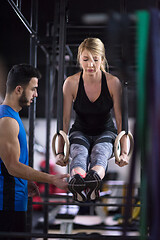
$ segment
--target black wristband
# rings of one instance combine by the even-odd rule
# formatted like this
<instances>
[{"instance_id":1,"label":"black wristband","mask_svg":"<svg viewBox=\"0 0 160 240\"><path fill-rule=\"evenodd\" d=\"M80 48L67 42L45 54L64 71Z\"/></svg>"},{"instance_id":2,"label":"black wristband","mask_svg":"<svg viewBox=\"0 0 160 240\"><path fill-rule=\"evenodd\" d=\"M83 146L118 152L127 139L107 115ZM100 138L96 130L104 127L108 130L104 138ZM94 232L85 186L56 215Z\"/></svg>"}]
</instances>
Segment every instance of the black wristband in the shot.
<instances>
[{"instance_id":1,"label":"black wristband","mask_svg":"<svg viewBox=\"0 0 160 240\"><path fill-rule=\"evenodd\" d=\"M57 155L61 154L64 155L64 152L59 152L55 154Z\"/></svg>"}]
</instances>

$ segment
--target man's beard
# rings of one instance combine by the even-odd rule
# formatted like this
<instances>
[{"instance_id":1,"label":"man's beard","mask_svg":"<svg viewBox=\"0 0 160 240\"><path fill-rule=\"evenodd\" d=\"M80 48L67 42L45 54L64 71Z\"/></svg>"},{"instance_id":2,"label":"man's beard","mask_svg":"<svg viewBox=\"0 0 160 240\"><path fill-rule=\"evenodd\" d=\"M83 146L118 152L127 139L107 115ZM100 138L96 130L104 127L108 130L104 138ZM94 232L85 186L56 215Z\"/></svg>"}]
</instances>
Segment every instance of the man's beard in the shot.
<instances>
[{"instance_id":1,"label":"man's beard","mask_svg":"<svg viewBox=\"0 0 160 240\"><path fill-rule=\"evenodd\" d=\"M28 106L29 101L28 100L26 97L25 91L24 90L19 100L19 104L22 108L26 106Z\"/></svg>"}]
</instances>

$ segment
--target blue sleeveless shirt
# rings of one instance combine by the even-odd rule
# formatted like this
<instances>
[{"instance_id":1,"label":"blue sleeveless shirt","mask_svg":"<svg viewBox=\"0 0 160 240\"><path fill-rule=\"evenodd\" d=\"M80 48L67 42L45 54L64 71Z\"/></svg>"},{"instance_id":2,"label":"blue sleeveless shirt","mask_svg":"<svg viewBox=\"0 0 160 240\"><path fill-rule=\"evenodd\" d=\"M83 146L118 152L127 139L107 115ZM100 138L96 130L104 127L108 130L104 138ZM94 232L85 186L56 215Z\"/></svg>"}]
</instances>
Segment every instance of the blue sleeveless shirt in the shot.
<instances>
[{"instance_id":1,"label":"blue sleeveless shirt","mask_svg":"<svg viewBox=\"0 0 160 240\"><path fill-rule=\"evenodd\" d=\"M11 176L8 172L3 162L3 159L0 158L0 210L9 211L27 211L28 195L28 181L23 179ZM28 153L26 137L26 133L22 122L19 116L19 113L15 111L10 107L6 105L0 105L0 118L7 117L13 118L14 119L18 122L19 126L19 132L18 137L20 148L20 156L19 161L24 164L28 166Z\"/></svg>"}]
</instances>

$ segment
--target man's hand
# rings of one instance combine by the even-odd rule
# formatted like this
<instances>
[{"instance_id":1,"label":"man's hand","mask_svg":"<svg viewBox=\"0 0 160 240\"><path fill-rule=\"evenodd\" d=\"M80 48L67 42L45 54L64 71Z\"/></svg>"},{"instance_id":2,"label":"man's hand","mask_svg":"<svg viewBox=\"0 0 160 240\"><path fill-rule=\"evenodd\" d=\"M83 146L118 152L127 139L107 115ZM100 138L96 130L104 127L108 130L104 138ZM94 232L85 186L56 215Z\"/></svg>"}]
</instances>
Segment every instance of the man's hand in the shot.
<instances>
[{"instance_id":1,"label":"man's hand","mask_svg":"<svg viewBox=\"0 0 160 240\"><path fill-rule=\"evenodd\" d=\"M65 161L64 163L64 155L62 154L58 154L56 157L56 164L62 166L62 167L67 165L69 161Z\"/></svg>"},{"instance_id":2,"label":"man's hand","mask_svg":"<svg viewBox=\"0 0 160 240\"><path fill-rule=\"evenodd\" d=\"M65 179L65 178L69 178L71 176L68 174L57 174L55 175L54 176L54 182L53 183L56 187L67 191L68 189L68 184Z\"/></svg>"},{"instance_id":3,"label":"man's hand","mask_svg":"<svg viewBox=\"0 0 160 240\"><path fill-rule=\"evenodd\" d=\"M121 161L117 161L115 158L115 162L118 166L122 167L128 165L128 155L126 153L122 153L119 158L120 160Z\"/></svg>"}]
</instances>

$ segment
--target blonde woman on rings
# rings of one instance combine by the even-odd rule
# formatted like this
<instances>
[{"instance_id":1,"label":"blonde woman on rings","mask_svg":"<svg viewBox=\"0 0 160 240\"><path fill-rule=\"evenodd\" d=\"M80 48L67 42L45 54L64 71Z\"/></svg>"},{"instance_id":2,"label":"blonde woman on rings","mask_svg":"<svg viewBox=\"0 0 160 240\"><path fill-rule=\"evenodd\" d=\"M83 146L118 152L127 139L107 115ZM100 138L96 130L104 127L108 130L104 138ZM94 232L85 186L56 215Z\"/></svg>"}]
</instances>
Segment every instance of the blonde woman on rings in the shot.
<instances>
[{"instance_id":1,"label":"blonde woman on rings","mask_svg":"<svg viewBox=\"0 0 160 240\"><path fill-rule=\"evenodd\" d=\"M80 65L81 71L67 78L64 83L63 88L63 130L67 135L69 131L70 151L70 157L71 161L70 166L70 170L71 178L68 187L73 194L73 199L80 202L96 200L99 196L102 180L105 176L108 163L108 159L113 155L113 147L116 136L121 132L122 128L121 98L122 90L121 83L119 79L106 71L107 60L106 59L104 45L100 39L96 38L86 38L80 45L78 49L78 54L77 58ZM120 161L115 161L118 166L122 167L128 164L127 155L127 137L123 136L120 143L121 145ZM61 166L66 166L67 162L64 162L64 142L61 136L59 136L58 151L56 158L57 162L56 163ZM70 129L69 129L72 104L76 115L74 122ZM113 107L116 121L116 127L114 124L110 112Z\"/></svg>"}]
</instances>

